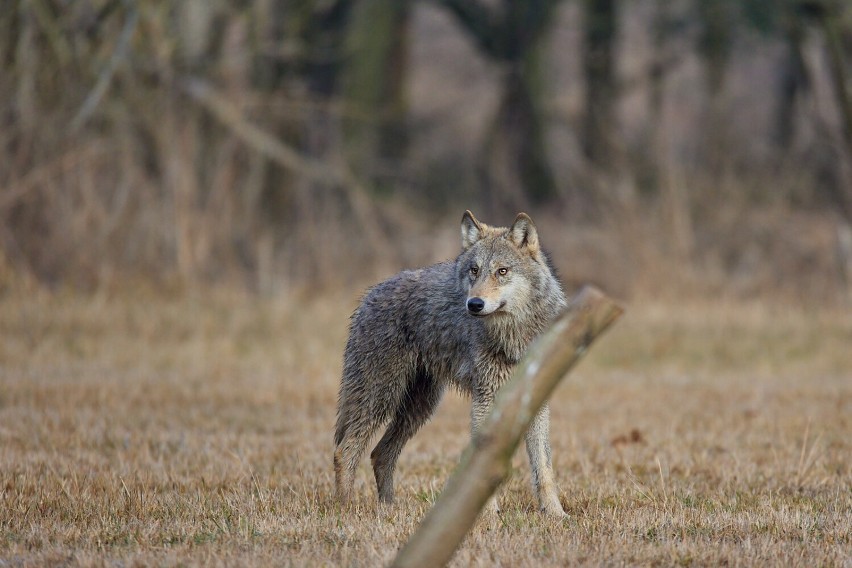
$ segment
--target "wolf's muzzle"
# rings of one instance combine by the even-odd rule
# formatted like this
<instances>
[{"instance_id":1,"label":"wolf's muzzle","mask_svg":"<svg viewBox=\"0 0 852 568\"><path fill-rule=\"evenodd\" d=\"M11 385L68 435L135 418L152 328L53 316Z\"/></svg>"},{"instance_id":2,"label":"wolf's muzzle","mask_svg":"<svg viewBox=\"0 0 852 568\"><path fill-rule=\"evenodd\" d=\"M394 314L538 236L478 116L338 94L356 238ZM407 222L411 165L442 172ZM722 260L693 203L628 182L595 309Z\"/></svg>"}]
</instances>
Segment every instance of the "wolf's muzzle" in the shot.
<instances>
[{"instance_id":1,"label":"wolf's muzzle","mask_svg":"<svg viewBox=\"0 0 852 568\"><path fill-rule=\"evenodd\" d=\"M474 314L478 314L484 309L485 305L485 301L479 297L476 297L468 299L467 304L467 308L470 313Z\"/></svg>"}]
</instances>

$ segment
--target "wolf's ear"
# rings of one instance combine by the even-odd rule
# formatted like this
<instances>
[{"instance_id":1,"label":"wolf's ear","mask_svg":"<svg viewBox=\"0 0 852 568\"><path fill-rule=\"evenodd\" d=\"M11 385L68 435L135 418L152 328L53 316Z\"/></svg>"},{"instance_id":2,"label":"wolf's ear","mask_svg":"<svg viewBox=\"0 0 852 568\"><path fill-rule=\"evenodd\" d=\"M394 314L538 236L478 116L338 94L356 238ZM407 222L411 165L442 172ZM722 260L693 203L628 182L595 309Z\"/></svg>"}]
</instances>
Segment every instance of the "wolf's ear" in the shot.
<instances>
[{"instance_id":1,"label":"wolf's ear","mask_svg":"<svg viewBox=\"0 0 852 568\"><path fill-rule=\"evenodd\" d=\"M463 250L466 250L476 243L483 237L484 231L482 224L478 222L470 211L466 209L461 222L461 228L462 244Z\"/></svg>"},{"instance_id":2,"label":"wolf's ear","mask_svg":"<svg viewBox=\"0 0 852 568\"><path fill-rule=\"evenodd\" d=\"M526 248L533 254L537 254L539 250L539 242L536 228L532 220L527 214L522 212L518 214L507 235L511 242L520 248Z\"/></svg>"}]
</instances>

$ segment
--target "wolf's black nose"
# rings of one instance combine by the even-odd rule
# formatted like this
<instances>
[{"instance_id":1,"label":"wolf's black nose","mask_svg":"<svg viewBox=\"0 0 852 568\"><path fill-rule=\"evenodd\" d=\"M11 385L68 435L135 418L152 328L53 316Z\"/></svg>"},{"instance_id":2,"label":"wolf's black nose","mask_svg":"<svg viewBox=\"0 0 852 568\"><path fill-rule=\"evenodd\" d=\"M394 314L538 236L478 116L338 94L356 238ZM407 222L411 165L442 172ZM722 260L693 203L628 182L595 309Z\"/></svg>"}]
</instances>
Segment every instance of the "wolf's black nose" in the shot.
<instances>
[{"instance_id":1,"label":"wolf's black nose","mask_svg":"<svg viewBox=\"0 0 852 568\"><path fill-rule=\"evenodd\" d=\"M482 311L485 306L485 302L481 298L476 297L468 299L467 304L467 308L469 312L474 313L478 313Z\"/></svg>"}]
</instances>

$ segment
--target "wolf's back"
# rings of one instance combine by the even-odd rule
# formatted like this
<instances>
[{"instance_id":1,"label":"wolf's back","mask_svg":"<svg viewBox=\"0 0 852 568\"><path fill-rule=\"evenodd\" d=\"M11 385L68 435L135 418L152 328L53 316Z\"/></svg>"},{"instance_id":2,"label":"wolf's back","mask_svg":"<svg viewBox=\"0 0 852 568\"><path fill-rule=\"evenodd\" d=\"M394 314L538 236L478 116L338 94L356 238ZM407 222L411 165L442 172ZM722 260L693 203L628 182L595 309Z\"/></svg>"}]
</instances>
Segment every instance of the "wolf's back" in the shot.
<instances>
[{"instance_id":1,"label":"wolf's back","mask_svg":"<svg viewBox=\"0 0 852 568\"><path fill-rule=\"evenodd\" d=\"M449 318L459 320L463 317L464 295L455 279L454 262L448 261L420 269L403 271L369 289L352 317L347 351L358 347L359 342L369 336L371 345L385 341L394 342L401 334L404 339L413 340L418 331L428 330L428 324Z\"/></svg>"}]
</instances>

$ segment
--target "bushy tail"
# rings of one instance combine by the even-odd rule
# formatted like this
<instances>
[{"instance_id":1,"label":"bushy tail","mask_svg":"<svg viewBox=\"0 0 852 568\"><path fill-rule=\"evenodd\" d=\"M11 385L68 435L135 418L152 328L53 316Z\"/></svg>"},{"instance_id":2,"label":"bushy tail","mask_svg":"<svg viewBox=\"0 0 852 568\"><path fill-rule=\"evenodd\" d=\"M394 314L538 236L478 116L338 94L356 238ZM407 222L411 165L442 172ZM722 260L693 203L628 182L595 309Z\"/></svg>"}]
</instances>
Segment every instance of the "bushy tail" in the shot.
<instances>
[{"instance_id":1,"label":"bushy tail","mask_svg":"<svg viewBox=\"0 0 852 568\"><path fill-rule=\"evenodd\" d=\"M334 439L335 446L339 446L344 439L349 425L350 411L349 407L353 403L349 400L352 394L346 379L346 373L344 372L343 380L341 381L337 405L337 412Z\"/></svg>"},{"instance_id":2,"label":"bushy tail","mask_svg":"<svg viewBox=\"0 0 852 568\"><path fill-rule=\"evenodd\" d=\"M346 431L346 425L347 427L346 418L342 405L338 402L338 410L336 423L335 430L334 440L335 446L339 445L343 441Z\"/></svg>"}]
</instances>

